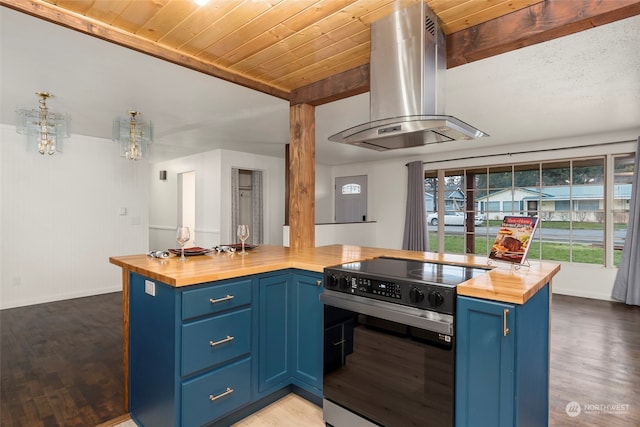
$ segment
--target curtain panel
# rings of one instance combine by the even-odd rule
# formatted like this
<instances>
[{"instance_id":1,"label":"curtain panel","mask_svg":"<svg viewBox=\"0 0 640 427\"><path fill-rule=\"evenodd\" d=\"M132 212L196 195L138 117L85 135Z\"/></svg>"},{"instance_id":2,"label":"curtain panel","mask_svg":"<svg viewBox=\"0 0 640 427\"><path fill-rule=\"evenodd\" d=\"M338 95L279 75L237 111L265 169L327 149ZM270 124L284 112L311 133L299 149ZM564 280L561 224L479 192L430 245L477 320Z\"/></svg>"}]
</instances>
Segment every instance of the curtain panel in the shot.
<instances>
[{"instance_id":1,"label":"curtain panel","mask_svg":"<svg viewBox=\"0 0 640 427\"><path fill-rule=\"evenodd\" d=\"M621 256L619 268L615 279L612 294L612 299L623 302L630 305L640 305L640 204L639 192L640 182L640 138L639 136L635 154L634 173L632 183L632 189L630 201L629 220L623 250Z\"/></svg>"},{"instance_id":2,"label":"curtain panel","mask_svg":"<svg viewBox=\"0 0 640 427\"><path fill-rule=\"evenodd\" d=\"M402 248L407 250L424 251L428 251L429 245L426 221L424 186L424 166L422 161L415 161L408 164L408 180L406 210L403 243Z\"/></svg>"}]
</instances>

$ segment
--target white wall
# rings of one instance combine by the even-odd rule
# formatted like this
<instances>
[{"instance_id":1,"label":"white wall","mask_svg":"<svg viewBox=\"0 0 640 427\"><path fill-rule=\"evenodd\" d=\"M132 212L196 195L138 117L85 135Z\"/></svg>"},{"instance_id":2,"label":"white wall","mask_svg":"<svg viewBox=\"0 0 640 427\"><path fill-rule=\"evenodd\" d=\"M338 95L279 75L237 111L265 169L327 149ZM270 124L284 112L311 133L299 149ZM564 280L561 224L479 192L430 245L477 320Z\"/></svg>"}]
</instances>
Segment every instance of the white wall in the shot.
<instances>
[{"instance_id":1,"label":"white wall","mask_svg":"<svg viewBox=\"0 0 640 427\"><path fill-rule=\"evenodd\" d=\"M150 178L150 215L149 244L152 251L176 247L175 232L177 225L177 173L189 171L196 171L196 246L207 247L236 242L235 231L231 231L231 168L263 170L264 233L264 244L282 245L282 226L284 222L284 159L226 150L212 151L151 165ZM159 170L167 170L167 181L159 181Z\"/></svg>"},{"instance_id":2,"label":"white wall","mask_svg":"<svg viewBox=\"0 0 640 427\"><path fill-rule=\"evenodd\" d=\"M613 152L635 152L635 140L640 133L640 129L631 129L626 132L604 135L592 135L573 139L533 142L526 147L509 147L514 151L535 149L539 150L623 141L631 142L609 146L596 146L571 150L521 154L505 154L504 148L496 147L481 147L481 141L473 142L478 148L459 152L445 152L430 154L426 146L425 155L373 162L333 166L331 175L324 178L332 183L336 176L368 174L369 196L369 211L371 220L377 222L375 243L377 247L400 249L402 244L406 198L407 171L406 164L411 161L420 160L426 162L425 169L468 167L491 164L526 162L595 155L601 155ZM554 280L553 287L555 293L602 299L609 299L617 269L583 264L562 263L561 271ZM473 156L493 156L477 159L468 159Z\"/></svg>"},{"instance_id":3,"label":"white wall","mask_svg":"<svg viewBox=\"0 0 640 427\"><path fill-rule=\"evenodd\" d=\"M332 167L316 163L315 168L315 224L330 223L334 221L334 206L335 202L334 191L334 179L332 173Z\"/></svg>"},{"instance_id":4,"label":"white wall","mask_svg":"<svg viewBox=\"0 0 640 427\"><path fill-rule=\"evenodd\" d=\"M121 270L108 262L108 257L145 252L148 246L148 165L144 162L131 162L119 157L118 146L110 140L74 135L65 141L64 153L51 156L26 151L26 137L16 133L14 126L0 125L0 180L1 190L0 227L1 233L0 254L0 309L8 308L117 291L121 289ZM121 208L126 208L126 215L120 215Z\"/></svg>"},{"instance_id":5,"label":"white wall","mask_svg":"<svg viewBox=\"0 0 640 427\"><path fill-rule=\"evenodd\" d=\"M220 243L220 198L221 190L220 175L221 149L150 165L149 228L149 250L162 250L178 247L175 238L178 219L178 174L191 171L195 171L195 236L194 245L205 247L211 247ZM167 170L167 179L163 181L159 179L159 170Z\"/></svg>"}]
</instances>

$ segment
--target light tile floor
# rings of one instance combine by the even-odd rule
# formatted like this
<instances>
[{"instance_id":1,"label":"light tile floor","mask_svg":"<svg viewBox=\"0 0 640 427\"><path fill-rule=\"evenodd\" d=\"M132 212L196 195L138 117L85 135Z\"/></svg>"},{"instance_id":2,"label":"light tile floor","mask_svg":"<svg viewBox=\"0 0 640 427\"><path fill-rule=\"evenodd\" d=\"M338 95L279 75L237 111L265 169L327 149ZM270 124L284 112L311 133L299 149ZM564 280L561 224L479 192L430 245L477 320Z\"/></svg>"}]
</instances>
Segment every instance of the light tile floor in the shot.
<instances>
[{"instance_id":1,"label":"light tile floor","mask_svg":"<svg viewBox=\"0 0 640 427\"><path fill-rule=\"evenodd\" d=\"M235 427L298 427L302 426L309 427L324 427L324 423L322 415L322 409L314 404L292 393L282 398L268 406L233 425ZM130 419L115 425L111 427L139 427Z\"/></svg>"}]
</instances>

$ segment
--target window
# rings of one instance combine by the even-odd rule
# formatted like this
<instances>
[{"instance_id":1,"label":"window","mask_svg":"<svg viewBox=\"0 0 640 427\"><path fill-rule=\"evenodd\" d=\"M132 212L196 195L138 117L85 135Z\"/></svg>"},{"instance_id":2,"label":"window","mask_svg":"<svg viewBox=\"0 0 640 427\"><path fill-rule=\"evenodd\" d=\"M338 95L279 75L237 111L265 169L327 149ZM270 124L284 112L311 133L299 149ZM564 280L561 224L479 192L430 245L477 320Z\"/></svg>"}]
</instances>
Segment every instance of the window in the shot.
<instances>
[{"instance_id":1,"label":"window","mask_svg":"<svg viewBox=\"0 0 640 427\"><path fill-rule=\"evenodd\" d=\"M513 201L507 200L509 201L504 201L503 204L502 211L508 214L519 214L521 210L521 205L522 201Z\"/></svg>"},{"instance_id":2,"label":"window","mask_svg":"<svg viewBox=\"0 0 640 427\"><path fill-rule=\"evenodd\" d=\"M629 203L634 163L634 155L605 155L594 157L519 164L496 165L466 169L444 170L445 181L440 188L436 178L438 170L425 170L426 183L425 194L430 194L432 200L437 200L437 191L445 191L445 202L453 203L456 194L463 199L455 202L464 207L460 211L473 216L484 215L485 221L471 228L467 220L462 227L446 227L443 252L488 254L502 219L506 215L518 215L539 216L540 222L529 251L529 258L555 261L618 265L629 213ZM613 259L605 262L605 220L613 224L613 248L608 248L613 254ZM612 203L608 202L606 179L614 179ZM432 250L437 250L437 230L429 226ZM605 172L607 161L613 161L614 167L608 178ZM432 210L437 213L437 202Z\"/></svg>"},{"instance_id":3,"label":"window","mask_svg":"<svg viewBox=\"0 0 640 427\"><path fill-rule=\"evenodd\" d=\"M341 191L343 195L354 194L360 194L361 192L361 187L359 184L351 183L350 184L346 184L342 186Z\"/></svg>"}]
</instances>

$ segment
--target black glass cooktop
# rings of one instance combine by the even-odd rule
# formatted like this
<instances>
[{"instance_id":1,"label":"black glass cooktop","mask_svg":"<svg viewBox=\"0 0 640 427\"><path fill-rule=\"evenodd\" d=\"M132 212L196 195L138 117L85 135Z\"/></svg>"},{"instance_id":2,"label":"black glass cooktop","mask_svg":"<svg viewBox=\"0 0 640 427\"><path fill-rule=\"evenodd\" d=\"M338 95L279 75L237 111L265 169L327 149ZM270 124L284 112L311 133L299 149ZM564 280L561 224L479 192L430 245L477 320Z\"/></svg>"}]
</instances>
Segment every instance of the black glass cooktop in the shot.
<instances>
[{"instance_id":1,"label":"black glass cooktop","mask_svg":"<svg viewBox=\"0 0 640 427\"><path fill-rule=\"evenodd\" d=\"M369 260L344 264L339 267L342 269L382 278L409 279L453 286L488 272L489 268L472 267L412 260L395 258L381 257Z\"/></svg>"}]
</instances>

